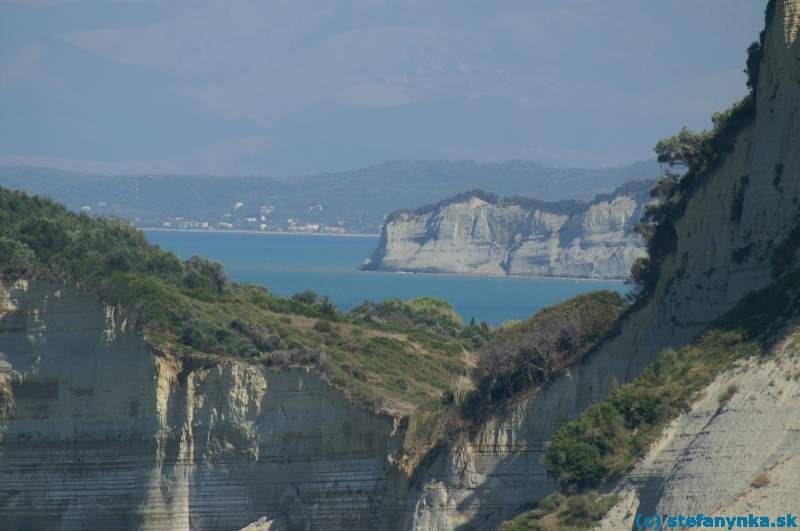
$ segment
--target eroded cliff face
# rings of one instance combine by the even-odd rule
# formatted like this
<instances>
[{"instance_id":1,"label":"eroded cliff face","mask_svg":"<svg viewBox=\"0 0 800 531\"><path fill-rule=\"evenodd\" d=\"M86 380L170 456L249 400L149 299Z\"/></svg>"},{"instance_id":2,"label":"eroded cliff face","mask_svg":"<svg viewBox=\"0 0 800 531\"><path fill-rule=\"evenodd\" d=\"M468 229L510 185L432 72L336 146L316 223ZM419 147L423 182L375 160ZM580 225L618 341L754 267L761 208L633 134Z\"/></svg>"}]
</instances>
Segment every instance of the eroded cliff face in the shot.
<instances>
[{"instance_id":1,"label":"eroded cliff face","mask_svg":"<svg viewBox=\"0 0 800 531\"><path fill-rule=\"evenodd\" d=\"M407 527L420 530L446 530L463 523L466 528L490 528L525 504L532 503L553 490L540 462L542 444L565 422L576 417L586 406L606 396L612 376L622 385L638 375L663 348L683 346L749 293L773 282L773 256L779 247L789 248L789 263L797 264L792 232L800 225L800 121L797 116L800 105L800 45L800 0L775 0L775 10L766 32L755 119L740 129L733 146L698 187L676 225L677 247L664 263L659 281L650 300L622 322L621 331L569 373L554 380L537 394L485 426L477 436L458 441L435 458L433 466L419 473L412 489ZM652 504L668 510L695 508L704 502L700 490L675 487L671 495L660 496ZM714 470L729 466L733 449L718 450L718 445L735 444L729 436L695 448L697 460L706 460ZM750 413L765 415L765 422L781 423L782 407L779 403L773 413L763 403ZM726 506L737 507L731 493L742 491L742 480L730 484L719 499ZM756 461L754 466L778 466L779 460ZM664 468L677 455L664 454ZM745 376L753 379L755 394L757 372ZM794 391L788 390L781 400L789 400ZM786 442L794 428L780 437ZM788 442L778 455L787 455Z\"/></svg>"},{"instance_id":2,"label":"eroded cliff face","mask_svg":"<svg viewBox=\"0 0 800 531\"><path fill-rule=\"evenodd\" d=\"M642 240L633 230L634 223L640 218L647 199L648 184L640 183L618 189L614 194L599 197L592 203L551 203L511 199L501 200L480 193L468 194L419 211L393 214L384 226L381 240L375 252L365 263L364 268L377 270L498 275L527 275L596 278L627 278L633 260L644 253Z\"/></svg>"},{"instance_id":3,"label":"eroded cliff face","mask_svg":"<svg viewBox=\"0 0 800 531\"><path fill-rule=\"evenodd\" d=\"M621 499L600 524L601 530L633 529L635 514L695 515L699 513L732 516L753 514L773 517L784 516L795 502L800 486L800 410L797 405L800 400L800 334L796 331L773 346L769 360L745 360L716 378L689 410L674 421L640 464L618 490ZM734 384L735 392L729 400L721 402L720 397Z\"/></svg>"},{"instance_id":4,"label":"eroded cliff face","mask_svg":"<svg viewBox=\"0 0 800 531\"><path fill-rule=\"evenodd\" d=\"M139 332L132 330L119 310L101 305L92 296L54 283L21 283L3 288L0 297L0 519L0 529L237 529L253 522L273 522L272 529L374 529L381 518L392 523L381 511L387 481L394 481L396 455L404 432L393 419L367 413L351 404L313 373L300 370L273 372L265 367L232 361L186 363L152 348Z\"/></svg>"}]
</instances>

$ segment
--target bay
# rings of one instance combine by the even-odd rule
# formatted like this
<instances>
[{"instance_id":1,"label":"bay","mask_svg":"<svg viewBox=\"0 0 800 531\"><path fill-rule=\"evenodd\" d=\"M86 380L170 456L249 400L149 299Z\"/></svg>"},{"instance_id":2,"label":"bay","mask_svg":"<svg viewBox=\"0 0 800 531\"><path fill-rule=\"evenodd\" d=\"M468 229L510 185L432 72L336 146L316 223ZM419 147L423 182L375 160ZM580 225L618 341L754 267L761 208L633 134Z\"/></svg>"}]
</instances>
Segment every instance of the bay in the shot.
<instances>
[{"instance_id":1,"label":"bay","mask_svg":"<svg viewBox=\"0 0 800 531\"><path fill-rule=\"evenodd\" d=\"M329 297L344 312L365 300L378 301L389 298L409 299L424 295L438 297L448 301L467 322L471 318L496 325L508 320L525 319L541 308L586 292L605 289L626 293L629 288L623 282L529 277L494 277L441 274L414 274L358 271L358 266L375 249L378 237L268 234L257 233L153 231L145 231L151 242L174 252L184 259L196 254L222 262L229 277L236 281L262 284L276 294L287 296L308 289Z\"/></svg>"}]
</instances>

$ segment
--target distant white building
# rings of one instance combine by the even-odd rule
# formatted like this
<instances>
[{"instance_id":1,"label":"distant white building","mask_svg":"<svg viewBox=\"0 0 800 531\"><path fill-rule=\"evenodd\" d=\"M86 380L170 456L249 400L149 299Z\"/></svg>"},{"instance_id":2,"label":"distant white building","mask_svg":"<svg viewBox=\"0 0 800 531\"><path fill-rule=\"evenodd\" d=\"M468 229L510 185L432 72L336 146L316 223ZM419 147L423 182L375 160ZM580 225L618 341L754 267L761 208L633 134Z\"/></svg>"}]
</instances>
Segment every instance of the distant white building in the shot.
<instances>
[{"instance_id":1,"label":"distant white building","mask_svg":"<svg viewBox=\"0 0 800 531\"><path fill-rule=\"evenodd\" d=\"M209 230L210 226L208 222L204 221L183 221L178 223L178 228L185 230Z\"/></svg>"}]
</instances>

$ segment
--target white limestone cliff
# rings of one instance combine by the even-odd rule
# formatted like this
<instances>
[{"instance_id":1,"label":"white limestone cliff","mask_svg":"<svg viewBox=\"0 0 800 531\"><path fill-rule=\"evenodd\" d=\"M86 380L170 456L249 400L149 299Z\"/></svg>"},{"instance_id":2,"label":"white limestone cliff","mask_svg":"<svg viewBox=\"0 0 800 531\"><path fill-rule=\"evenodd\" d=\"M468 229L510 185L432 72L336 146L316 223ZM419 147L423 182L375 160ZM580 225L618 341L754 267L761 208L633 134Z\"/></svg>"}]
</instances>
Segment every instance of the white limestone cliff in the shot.
<instances>
[{"instance_id":1,"label":"white limestone cliff","mask_svg":"<svg viewBox=\"0 0 800 531\"><path fill-rule=\"evenodd\" d=\"M479 191L465 193L430 207L394 213L387 220L377 249L364 265L363 269L395 271L451 273L486 275L523 275L617 279L627 278L632 262L644 253L643 241L633 230L635 222L640 218L648 198L650 183L630 183L611 194L599 196L591 203L565 202L552 203L521 198L500 199Z\"/></svg>"},{"instance_id":2,"label":"white limestone cliff","mask_svg":"<svg viewBox=\"0 0 800 531\"><path fill-rule=\"evenodd\" d=\"M774 346L768 360L745 360L716 378L688 410L672 423L642 462L618 488L621 499L597 528L605 530L631 528L636 514L685 515L746 516L750 513L774 518L790 512L800 488L800 399L800 334L796 331ZM722 404L719 398L732 385L736 386L733 396Z\"/></svg>"},{"instance_id":3,"label":"white limestone cliff","mask_svg":"<svg viewBox=\"0 0 800 531\"><path fill-rule=\"evenodd\" d=\"M276 372L263 366L228 360L209 363L183 361L152 347L141 333L128 327L118 309L105 307L89 294L52 283L30 282L2 288L0 298L0 529L238 529L265 517L296 529L372 529L377 521L386 482L394 470L392 463L404 435L394 419L360 410L312 372L293 370Z\"/></svg>"}]
</instances>

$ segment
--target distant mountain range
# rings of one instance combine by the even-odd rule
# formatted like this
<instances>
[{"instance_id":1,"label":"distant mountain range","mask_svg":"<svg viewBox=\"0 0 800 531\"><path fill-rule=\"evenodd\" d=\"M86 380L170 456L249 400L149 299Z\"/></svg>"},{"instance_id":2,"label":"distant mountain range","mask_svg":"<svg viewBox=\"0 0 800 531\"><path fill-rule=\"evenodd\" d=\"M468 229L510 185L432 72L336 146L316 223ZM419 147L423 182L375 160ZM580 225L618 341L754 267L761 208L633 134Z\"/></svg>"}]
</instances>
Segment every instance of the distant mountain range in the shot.
<instances>
[{"instance_id":1,"label":"distant mountain range","mask_svg":"<svg viewBox=\"0 0 800 531\"><path fill-rule=\"evenodd\" d=\"M207 223L210 228L260 229L262 224L271 230L331 227L342 228L348 232L378 233L388 212L415 207L471 189L480 188L502 196L528 196L550 201L569 199L588 201L599 193L609 192L627 181L651 179L659 174L656 162L643 162L620 167L596 169L561 169L527 161L492 163L435 161L431 162L395 161L350 171L281 178L190 175L96 175L29 166L0 167L0 185L50 197L74 210L83 210L96 215L116 216L131 220L141 227L185 227L187 222Z\"/></svg>"}]
</instances>

